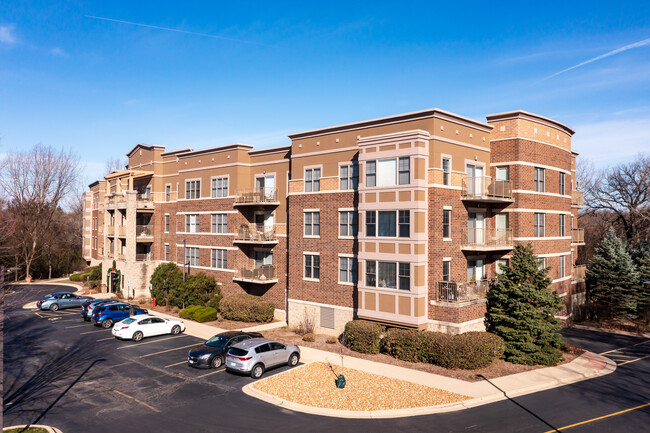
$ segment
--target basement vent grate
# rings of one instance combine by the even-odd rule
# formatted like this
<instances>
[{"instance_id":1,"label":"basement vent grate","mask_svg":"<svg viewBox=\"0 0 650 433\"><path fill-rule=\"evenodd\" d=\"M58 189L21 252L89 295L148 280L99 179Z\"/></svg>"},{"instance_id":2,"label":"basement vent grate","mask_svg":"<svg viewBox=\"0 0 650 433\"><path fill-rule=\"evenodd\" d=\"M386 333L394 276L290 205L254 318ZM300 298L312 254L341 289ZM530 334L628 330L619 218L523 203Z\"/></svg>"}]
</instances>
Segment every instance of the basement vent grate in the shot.
<instances>
[{"instance_id":1,"label":"basement vent grate","mask_svg":"<svg viewBox=\"0 0 650 433\"><path fill-rule=\"evenodd\" d=\"M320 327L324 328L333 329L335 328L334 324L335 320L334 321L335 312L334 308L324 307L320 307Z\"/></svg>"}]
</instances>

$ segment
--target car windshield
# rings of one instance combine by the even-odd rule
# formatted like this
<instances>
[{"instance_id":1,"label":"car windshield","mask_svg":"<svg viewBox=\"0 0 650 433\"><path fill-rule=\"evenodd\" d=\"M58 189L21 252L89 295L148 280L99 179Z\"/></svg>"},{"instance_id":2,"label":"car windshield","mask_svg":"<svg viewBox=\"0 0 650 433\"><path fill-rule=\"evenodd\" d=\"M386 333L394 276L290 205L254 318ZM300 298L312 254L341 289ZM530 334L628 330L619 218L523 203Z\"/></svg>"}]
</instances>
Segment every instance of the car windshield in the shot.
<instances>
[{"instance_id":1,"label":"car windshield","mask_svg":"<svg viewBox=\"0 0 650 433\"><path fill-rule=\"evenodd\" d=\"M205 343L206 346L215 347L224 347L226 343L230 340L230 337L222 336L218 335L213 337L207 341Z\"/></svg>"},{"instance_id":2,"label":"car windshield","mask_svg":"<svg viewBox=\"0 0 650 433\"><path fill-rule=\"evenodd\" d=\"M123 324L129 324L135 322L135 319L131 318L127 318L120 322Z\"/></svg>"},{"instance_id":3,"label":"car windshield","mask_svg":"<svg viewBox=\"0 0 650 433\"><path fill-rule=\"evenodd\" d=\"M230 355L240 357L244 356L248 354L248 350L244 349L235 348L231 348L228 353L228 355Z\"/></svg>"}]
</instances>

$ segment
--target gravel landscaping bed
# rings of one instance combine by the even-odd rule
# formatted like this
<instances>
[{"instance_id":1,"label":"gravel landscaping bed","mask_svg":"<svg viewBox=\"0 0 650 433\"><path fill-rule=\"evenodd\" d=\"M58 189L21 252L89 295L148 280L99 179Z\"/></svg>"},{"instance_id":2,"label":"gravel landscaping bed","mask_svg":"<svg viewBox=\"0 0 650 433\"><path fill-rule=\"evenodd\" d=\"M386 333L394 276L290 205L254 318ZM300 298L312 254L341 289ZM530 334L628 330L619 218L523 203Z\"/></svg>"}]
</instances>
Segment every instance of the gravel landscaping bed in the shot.
<instances>
[{"instance_id":1,"label":"gravel landscaping bed","mask_svg":"<svg viewBox=\"0 0 650 433\"><path fill-rule=\"evenodd\" d=\"M344 389L336 388L335 381L342 367L319 362L315 362L256 382L253 387L260 391L291 402L314 407L352 411L369 411L403 409L449 404L469 399L470 397L430 387L347 368L343 371L347 382Z\"/></svg>"}]
</instances>

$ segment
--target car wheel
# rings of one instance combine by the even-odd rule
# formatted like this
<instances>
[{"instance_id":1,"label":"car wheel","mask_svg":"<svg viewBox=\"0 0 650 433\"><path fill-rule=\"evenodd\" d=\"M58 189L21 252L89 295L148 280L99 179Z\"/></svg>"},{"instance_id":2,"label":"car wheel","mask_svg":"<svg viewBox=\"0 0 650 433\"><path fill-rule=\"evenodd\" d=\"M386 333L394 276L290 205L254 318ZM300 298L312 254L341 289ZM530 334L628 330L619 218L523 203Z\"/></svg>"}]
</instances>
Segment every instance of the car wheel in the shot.
<instances>
[{"instance_id":1,"label":"car wheel","mask_svg":"<svg viewBox=\"0 0 650 433\"><path fill-rule=\"evenodd\" d=\"M137 331L133 334L132 339L133 341L137 342L141 341L143 337L143 333L139 331Z\"/></svg>"},{"instance_id":2,"label":"car wheel","mask_svg":"<svg viewBox=\"0 0 650 433\"><path fill-rule=\"evenodd\" d=\"M102 327L106 329L111 328L113 321L110 319L105 319L102 323Z\"/></svg>"},{"instance_id":3,"label":"car wheel","mask_svg":"<svg viewBox=\"0 0 650 433\"><path fill-rule=\"evenodd\" d=\"M260 378L263 375L264 371L264 366L261 364L256 364L252 369L250 374L251 378L256 379Z\"/></svg>"},{"instance_id":4,"label":"car wheel","mask_svg":"<svg viewBox=\"0 0 650 433\"><path fill-rule=\"evenodd\" d=\"M59 305L55 303L51 305L49 309L52 311L58 311L59 309Z\"/></svg>"},{"instance_id":5,"label":"car wheel","mask_svg":"<svg viewBox=\"0 0 650 433\"><path fill-rule=\"evenodd\" d=\"M221 357L222 356L217 355L212 359L211 363L211 367L215 369L216 369L222 366L223 361Z\"/></svg>"},{"instance_id":6,"label":"car wheel","mask_svg":"<svg viewBox=\"0 0 650 433\"><path fill-rule=\"evenodd\" d=\"M179 325L175 325L171 330L171 334L176 335L180 333L181 331L181 329Z\"/></svg>"},{"instance_id":7,"label":"car wheel","mask_svg":"<svg viewBox=\"0 0 650 433\"><path fill-rule=\"evenodd\" d=\"M290 367L294 367L298 364L299 360L299 354L295 352L291 354L288 360L288 364Z\"/></svg>"}]
</instances>

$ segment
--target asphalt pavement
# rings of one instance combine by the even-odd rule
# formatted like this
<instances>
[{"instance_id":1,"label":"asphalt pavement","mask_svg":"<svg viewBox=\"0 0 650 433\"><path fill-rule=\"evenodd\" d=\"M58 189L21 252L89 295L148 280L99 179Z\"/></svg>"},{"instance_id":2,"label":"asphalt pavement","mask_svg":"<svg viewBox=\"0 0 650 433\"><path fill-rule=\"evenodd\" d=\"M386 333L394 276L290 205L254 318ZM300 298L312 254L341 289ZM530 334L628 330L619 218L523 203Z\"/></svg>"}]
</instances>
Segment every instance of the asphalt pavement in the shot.
<instances>
[{"instance_id":1,"label":"asphalt pavement","mask_svg":"<svg viewBox=\"0 0 650 433\"><path fill-rule=\"evenodd\" d=\"M7 286L15 292L5 297L3 414L5 425L36 423L54 426L67 433L91 430L95 433L119 431L126 432L305 431L333 431L524 432L567 431L572 432L650 432L650 342L647 338L573 329L563 330L564 337L572 344L615 359L619 367L612 374L570 385L453 413L378 420L355 420L316 416L291 411L249 397L240 390L253 379L221 370L199 370L187 366L186 357L188 348L201 340L188 335L153 337L138 343L113 339L111 332L82 321L79 309L62 310L56 313L22 309L22 305L36 300L44 294L68 289L49 285ZM265 373L269 375L284 371L284 367Z\"/></svg>"}]
</instances>

